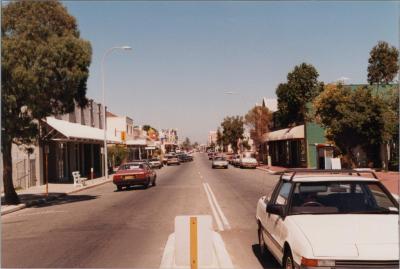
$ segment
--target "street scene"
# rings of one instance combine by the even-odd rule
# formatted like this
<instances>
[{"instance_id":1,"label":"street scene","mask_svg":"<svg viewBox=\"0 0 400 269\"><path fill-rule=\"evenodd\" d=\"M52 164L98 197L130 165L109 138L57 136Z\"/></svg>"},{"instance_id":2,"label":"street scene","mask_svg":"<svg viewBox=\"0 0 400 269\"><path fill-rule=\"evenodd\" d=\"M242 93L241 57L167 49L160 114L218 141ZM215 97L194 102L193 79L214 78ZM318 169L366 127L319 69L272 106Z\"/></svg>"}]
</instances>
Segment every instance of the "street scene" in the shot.
<instances>
[{"instance_id":1,"label":"street scene","mask_svg":"<svg viewBox=\"0 0 400 269\"><path fill-rule=\"evenodd\" d=\"M219 1L212 2L172 1L37 1L19 0L2 3L1 173L1 268L59 268L266 269L273 268L300 269L399 268L399 218L400 184L399 161L399 3L389 1L373 2L264 1L256 2Z\"/></svg>"}]
</instances>

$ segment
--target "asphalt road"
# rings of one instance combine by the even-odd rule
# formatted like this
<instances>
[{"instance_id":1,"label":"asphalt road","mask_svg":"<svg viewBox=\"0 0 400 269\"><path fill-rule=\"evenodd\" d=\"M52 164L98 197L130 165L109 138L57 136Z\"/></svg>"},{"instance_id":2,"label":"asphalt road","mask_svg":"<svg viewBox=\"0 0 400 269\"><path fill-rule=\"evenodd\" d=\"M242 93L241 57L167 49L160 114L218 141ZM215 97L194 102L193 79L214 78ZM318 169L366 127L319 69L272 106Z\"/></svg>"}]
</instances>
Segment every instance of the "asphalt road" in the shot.
<instances>
[{"instance_id":1,"label":"asphalt road","mask_svg":"<svg viewBox=\"0 0 400 269\"><path fill-rule=\"evenodd\" d=\"M266 268L277 268L279 264L270 256L260 258L258 254L257 229L255 218L256 205L258 198L270 191L276 182L277 178L259 170L253 170L234 168L230 166L227 170L211 169L211 164L206 155L200 153L195 155L195 161L177 166L165 167L157 171L157 186L146 189L138 187L118 192L113 184L107 184L68 196L48 204L26 209L2 216L2 267L69 268L75 267L108 268L159 268L167 238L173 232L175 216L202 214L212 215L214 227L222 236L235 268L251 269ZM216 220L209 198L213 194L215 199L224 218L220 217L220 226Z\"/></svg>"}]
</instances>

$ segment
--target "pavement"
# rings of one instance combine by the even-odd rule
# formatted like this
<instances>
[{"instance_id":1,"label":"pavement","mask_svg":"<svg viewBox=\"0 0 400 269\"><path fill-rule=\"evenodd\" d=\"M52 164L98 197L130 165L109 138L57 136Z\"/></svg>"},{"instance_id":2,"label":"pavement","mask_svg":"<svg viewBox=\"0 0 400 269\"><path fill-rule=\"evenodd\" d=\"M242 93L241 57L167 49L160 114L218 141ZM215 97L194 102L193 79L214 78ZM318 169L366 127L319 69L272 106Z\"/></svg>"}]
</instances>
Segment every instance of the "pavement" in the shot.
<instances>
[{"instance_id":1,"label":"pavement","mask_svg":"<svg viewBox=\"0 0 400 269\"><path fill-rule=\"evenodd\" d=\"M382 183L390 192L395 194L400 195L400 174L399 172L387 171L389 172L381 171L377 171L375 172L378 178ZM273 174L273 173L289 169L284 167L274 166L260 165L262 166L257 167L257 169Z\"/></svg>"},{"instance_id":2,"label":"pavement","mask_svg":"<svg viewBox=\"0 0 400 269\"><path fill-rule=\"evenodd\" d=\"M98 186L112 181L111 175L107 181L102 177L86 181L84 186L75 186L71 183L67 184L60 184L48 183L48 193L46 196L46 185L36 186L26 189L17 191L21 203L17 205L6 205L4 201L4 193L1 194L1 215L8 214L25 208L55 200L56 199L63 196Z\"/></svg>"}]
</instances>

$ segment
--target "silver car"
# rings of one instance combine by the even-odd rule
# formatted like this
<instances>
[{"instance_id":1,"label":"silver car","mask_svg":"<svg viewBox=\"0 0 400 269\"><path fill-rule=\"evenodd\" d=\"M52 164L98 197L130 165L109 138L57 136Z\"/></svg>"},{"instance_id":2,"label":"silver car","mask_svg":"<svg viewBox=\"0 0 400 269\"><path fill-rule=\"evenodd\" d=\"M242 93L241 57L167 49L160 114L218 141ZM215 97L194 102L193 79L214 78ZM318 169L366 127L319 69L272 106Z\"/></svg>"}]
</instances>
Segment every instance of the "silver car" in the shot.
<instances>
[{"instance_id":1,"label":"silver car","mask_svg":"<svg viewBox=\"0 0 400 269\"><path fill-rule=\"evenodd\" d=\"M225 157L215 157L214 159L213 157L212 166L213 170L215 168L223 168L227 169L228 167L228 162Z\"/></svg>"}]
</instances>

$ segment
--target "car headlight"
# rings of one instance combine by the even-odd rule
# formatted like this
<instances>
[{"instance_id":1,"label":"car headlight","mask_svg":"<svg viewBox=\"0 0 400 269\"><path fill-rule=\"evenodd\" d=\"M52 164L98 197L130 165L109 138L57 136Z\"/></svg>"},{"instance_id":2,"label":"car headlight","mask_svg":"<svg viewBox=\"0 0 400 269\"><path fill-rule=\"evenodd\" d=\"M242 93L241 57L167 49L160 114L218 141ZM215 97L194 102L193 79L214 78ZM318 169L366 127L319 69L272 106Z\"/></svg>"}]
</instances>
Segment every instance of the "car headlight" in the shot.
<instances>
[{"instance_id":1,"label":"car headlight","mask_svg":"<svg viewBox=\"0 0 400 269\"><path fill-rule=\"evenodd\" d=\"M301 265L303 266L314 267L335 267L335 260L327 260L313 259L309 259L302 257L301 261Z\"/></svg>"}]
</instances>

